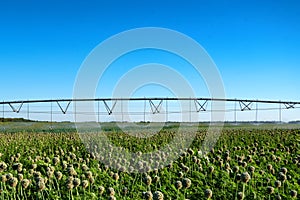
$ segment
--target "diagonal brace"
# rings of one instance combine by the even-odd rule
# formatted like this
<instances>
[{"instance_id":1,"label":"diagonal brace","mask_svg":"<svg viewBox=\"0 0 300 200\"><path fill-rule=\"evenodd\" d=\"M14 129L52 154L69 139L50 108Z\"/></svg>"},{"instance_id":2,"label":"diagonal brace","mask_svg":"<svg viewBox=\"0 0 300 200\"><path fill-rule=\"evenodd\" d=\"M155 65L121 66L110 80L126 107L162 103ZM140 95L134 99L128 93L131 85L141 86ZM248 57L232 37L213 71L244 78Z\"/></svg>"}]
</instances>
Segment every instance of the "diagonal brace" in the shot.
<instances>
[{"instance_id":1,"label":"diagonal brace","mask_svg":"<svg viewBox=\"0 0 300 200\"><path fill-rule=\"evenodd\" d=\"M18 108L15 108L10 102L9 105L13 111L14 112L19 113L22 107L23 103L23 101L19 106Z\"/></svg>"},{"instance_id":2,"label":"diagonal brace","mask_svg":"<svg viewBox=\"0 0 300 200\"><path fill-rule=\"evenodd\" d=\"M157 106L154 104L152 100L149 100L150 105L152 113L155 114L160 112L160 108L162 104L163 100L161 100Z\"/></svg>"},{"instance_id":3,"label":"diagonal brace","mask_svg":"<svg viewBox=\"0 0 300 200\"><path fill-rule=\"evenodd\" d=\"M66 113L71 102L72 101L69 101L65 109L63 109L59 102L60 101L56 101L63 114L67 114Z\"/></svg>"},{"instance_id":4,"label":"diagonal brace","mask_svg":"<svg viewBox=\"0 0 300 200\"><path fill-rule=\"evenodd\" d=\"M198 112L202 111L206 111L206 109L205 104L206 106L208 101L206 99L202 105L198 100L195 100L194 103L195 103L196 111ZM199 105L199 109L198 107Z\"/></svg>"},{"instance_id":5,"label":"diagonal brace","mask_svg":"<svg viewBox=\"0 0 300 200\"><path fill-rule=\"evenodd\" d=\"M250 107L252 103L253 102L247 102L239 101L240 106L241 110L241 111L250 110L251 110L251 107Z\"/></svg>"},{"instance_id":6,"label":"diagonal brace","mask_svg":"<svg viewBox=\"0 0 300 200\"><path fill-rule=\"evenodd\" d=\"M295 108L295 103L284 103L284 104L287 110L288 109Z\"/></svg>"},{"instance_id":7,"label":"diagonal brace","mask_svg":"<svg viewBox=\"0 0 300 200\"><path fill-rule=\"evenodd\" d=\"M103 102L108 113L110 116L112 113L114 108L115 108L117 101L114 102L112 106L112 107L111 109L105 100L103 100Z\"/></svg>"}]
</instances>

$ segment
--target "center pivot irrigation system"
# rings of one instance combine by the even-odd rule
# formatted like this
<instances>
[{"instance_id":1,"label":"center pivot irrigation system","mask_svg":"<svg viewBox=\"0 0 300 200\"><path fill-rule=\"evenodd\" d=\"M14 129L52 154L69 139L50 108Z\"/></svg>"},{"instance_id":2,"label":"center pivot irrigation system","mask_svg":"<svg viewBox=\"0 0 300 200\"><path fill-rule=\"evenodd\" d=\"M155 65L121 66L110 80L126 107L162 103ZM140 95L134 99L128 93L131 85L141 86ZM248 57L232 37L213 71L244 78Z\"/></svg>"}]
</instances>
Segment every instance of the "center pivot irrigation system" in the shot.
<instances>
[{"instance_id":1,"label":"center pivot irrigation system","mask_svg":"<svg viewBox=\"0 0 300 200\"><path fill-rule=\"evenodd\" d=\"M53 121L53 116L58 114L63 115L70 114L74 116L81 115L96 115L98 123L99 122L103 121L102 116L118 115L122 116L120 122L124 120L123 115L135 115L140 117L139 121L147 121L146 118L149 115L161 114L165 116L164 121L168 121L170 120L169 116L173 114L179 114L184 112L190 114L189 121L193 122L192 116L198 113L225 112L225 113L234 112L233 119L229 120L225 119L227 121L233 121L237 122L237 111L255 111L255 120L247 120L250 121L254 121L258 122L258 114L262 111L270 111L272 110L278 112L278 118L272 121L282 122L282 110L290 110L299 108L300 102L290 101L257 100L216 98L171 98L167 97L163 98L105 98L83 99L62 99L40 100L4 101L0 102L2 106L2 118L9 117L18 117L17 113L25 115L25 118L32 119L31 116L45 115L49 116L47 121ZM76 105L80 103L87 102L94 104L94 111L92 114L90 111L84 112L76 110ZM215 101L216 102L223 102L227 104L231 104L231 107L226 106L225 110L209 109L208 105ZM183 110L174 109L174 102L178 102L180 101L187 102L189 106ZM122 107L124 101L131 105L135 109L128 109L126 112ZM140 106L134 105L139 104ZM76 116L74 120L76 121Z\"/></svg>"}]
</instances>

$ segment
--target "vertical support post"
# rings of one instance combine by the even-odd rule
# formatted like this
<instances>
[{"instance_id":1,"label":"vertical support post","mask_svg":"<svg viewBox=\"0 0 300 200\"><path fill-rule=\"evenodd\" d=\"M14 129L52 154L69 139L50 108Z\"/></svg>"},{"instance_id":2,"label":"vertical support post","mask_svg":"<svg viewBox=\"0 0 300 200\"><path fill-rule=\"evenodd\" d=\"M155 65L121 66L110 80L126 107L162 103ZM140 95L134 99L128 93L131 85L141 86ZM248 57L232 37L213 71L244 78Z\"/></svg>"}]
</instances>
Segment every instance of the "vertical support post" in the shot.
<instances>
[{"instance_id":1,"label":"vertical support post","mask_svg":"<svg viewBox=\"0 0 300 200\"><path fill-rule=\"evenodd\" d=\"M74 118L75 124L77 121L77 109L76 105L77 107L76 100L72 101L74 102Z\"/></svg>"},{"instance_id":2,"label":"vertical support post","mask_svg":"<svg viewBox=\"0 0 300 200\"><path fill-rule=\"evenodd\" d=\"M213 101L211 101L210 104L210 122L212 122L213 116Z\"/></svg>"},{"instance_id":3,"label":"vertical support post","mask_svg":"<svg viewBox=\"0 0 300 200\"><path fill-rule=\"evenodd\" d=\"M256 102L256 123L258 123L258 102Z\"/></svg>"},{"instance_id":4,"label":"vertical support post","mask_svg":"<svg viewBox=\"0 0 300 200\"><path fill-rule=\"evenodd\" d=\"M192 102L191 98L190 96L189 107L189 118L190 124L192 119L191 114L192 114L191 111L191 100Z\"/></svg>"},{"instance_id":5,"label":"vertical support post","mask_svg":"<svg viewBox=\"0 0 300 200\"><path fill-rule=\"evenodd\" d=\"M27 118L29 121L29 103L27 103Z\"/></svg>"},{"instance_id":6,"label":"vertical support post","mask_svg":"<svg viewBox=\"0 0 300 200\"><path fill-rule=\"evenodd\" d=\"M236 100L235 98L234 105L234 117L235 125L237 122L237 115L236 104Z\"/></svg>"},{"instance_id":7,"label":"vertical support post","mask_svg":"<svg viewBox=\"0 0 300 200\"><path fill-rule=\"evenodd\" d=\"M122 124L124 120L123 117L124 117L123 114L123 100L121 98L120 102L121 100L121 120Z\"/></svg>"},{"instance_id":8,"label":"vertical support post","mask_svg":"<svg viewBox=\"0 0 300 200\"><path fill-rule=\"evenodd\" d=\"M50 127L52 130L52 126L53 116L52 117L53 113L52 102L51 100L51 104L50 108L51 106L50 110L51 108L50 113Z\"/></svg>"},{"instance_id":9,"label":"vertical support post","mask_svg":"<svg viewBox=\"0 0 300 200\"><path fill-rule=\"evenodd\" d=\"M144 122L146 122L146 115L145 117L146 111L146 98L144 101Z\"/></svg>"},{"instance_id":10,"label":"vertical support post","mask_svg":"<svg viewBox=\"0 0 300 200\"><path fill-rule=\"evenodd\" d=\"M100 123L100 111L99 104L100 104L98 100L97 102L97 111L98 123Z\"/></svg>"},{"instance_id":11,"label":"vertical support post","mask_svg":"<svg viewBox=\"0 0 300 200\"><path fill-rule=\"evenodd\" d=\"M282 118L281 107L281 103L279 103L279 123L281 123Z\"/></svg>"},{"instance_id":12,"label":"vertical support post","mask_svg":"<svg viewBox=\"0 0 300 200\"><path fill-rule=\"evenodd\" d=\"M2 113L3 123L4 121L5 114L4 105L4 100L3 100Z\"/></svg>"},{"instance_id":13,"label":"vertical support post","mask_svg":"<svg viewBox=\"0 0 300 200\"><path fill-rule=\"evenodd\" d=\"M166 124L168 121L168 100L166 100Z\"/></svg>"}]
</instances>

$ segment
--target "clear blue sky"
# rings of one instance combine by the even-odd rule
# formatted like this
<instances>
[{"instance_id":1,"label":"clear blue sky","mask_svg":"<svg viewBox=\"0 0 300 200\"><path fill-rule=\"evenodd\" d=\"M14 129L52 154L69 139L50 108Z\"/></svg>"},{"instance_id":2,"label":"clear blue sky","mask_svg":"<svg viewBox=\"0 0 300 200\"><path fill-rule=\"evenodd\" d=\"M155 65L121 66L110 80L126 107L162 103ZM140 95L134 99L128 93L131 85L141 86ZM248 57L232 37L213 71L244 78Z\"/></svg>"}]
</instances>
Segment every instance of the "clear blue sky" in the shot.
<instances>
[{"instance_id":1,"label":"clear blue sky","mask_svg":"<svg viewBox=\"0 0 300 200\"><path fill-rule=\"evenodd\" d=\"M36 1L28 0L12 1L0 1L0 84L1 100L60 98L71 98L76 75L82 62L92 49L102 41L115 34L129 29L141 27L162 27L177 30L193 38L203 46L213 59L218 67L224 82L227 97L234 98L300 100L299 90L300 86L300 1L284 0L280 1L272 0L257 1L223 0L219 1L201 0L188 1L178 0L140 0L74 1ZM154 92L148 96L155 96Z\"/></svg>"}]
</instances>

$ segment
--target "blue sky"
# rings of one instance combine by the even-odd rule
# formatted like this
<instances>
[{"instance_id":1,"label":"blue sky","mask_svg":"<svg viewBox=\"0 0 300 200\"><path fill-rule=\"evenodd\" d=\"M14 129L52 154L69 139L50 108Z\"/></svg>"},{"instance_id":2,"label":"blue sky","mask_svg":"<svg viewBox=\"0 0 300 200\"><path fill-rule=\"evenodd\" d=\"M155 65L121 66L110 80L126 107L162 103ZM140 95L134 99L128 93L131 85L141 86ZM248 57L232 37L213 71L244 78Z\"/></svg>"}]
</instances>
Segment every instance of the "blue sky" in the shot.
<instances>
[{"instance_id":1,"label":"blue sky","mask_svg":"<svg viewBox=\"0 0 300 200\"><path fill-rule=\"evenodd\" d=\"M0 80L1 90L0 100L63 98L71 98L75 79L81 64L90 51L102 41L115 34L130 29L142 27L162 27L171 29L184 33L197 41L205 48L216 64L222 76L227 97L232 98L300 100L299 93L300 81L299 77L300 67L300 4L298 0L276 1L240 1L236 0L226 1L203 1L199 0L189 1L154 0L104 1L31 1L12 1L0 1L0 64L1 76ZM114 84L115 79L107 79L107 91L98 96L109 96L110 87ZM153 91L147 89L149 96L156 96L157 90ZM193 73L185 70L187 77L192 77ZM113 70L109 76L119 76ZM206 91L197 95L207 96ZM159 95L169 94L161 92Z\"/></svg>"}]
</instances>

